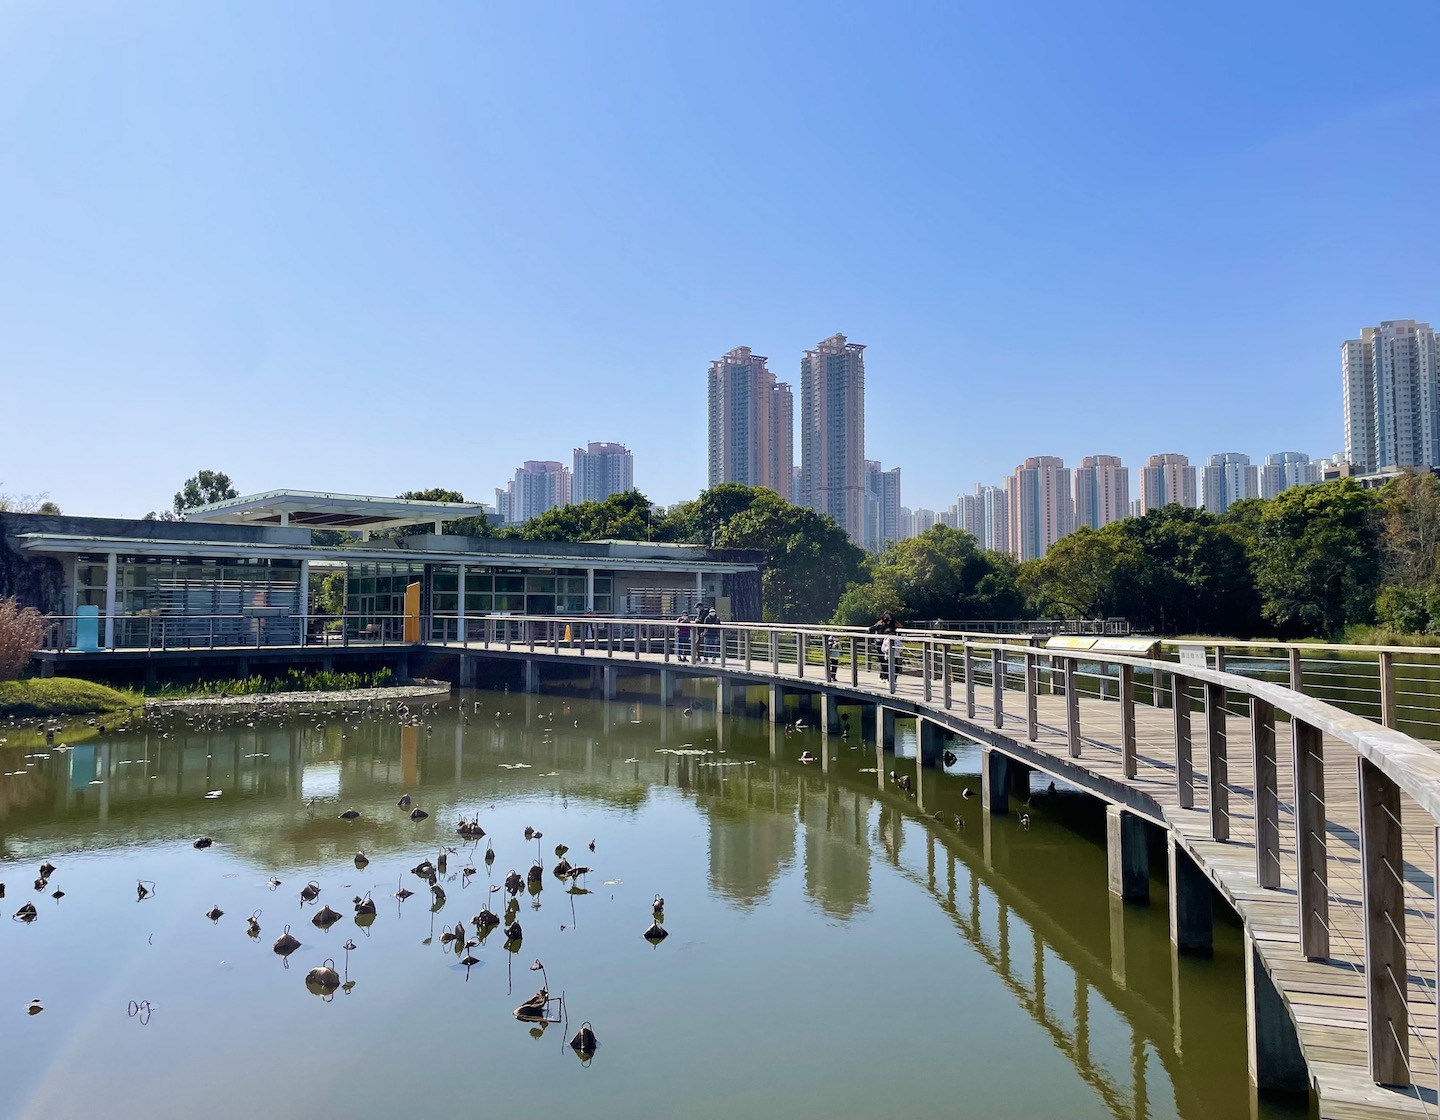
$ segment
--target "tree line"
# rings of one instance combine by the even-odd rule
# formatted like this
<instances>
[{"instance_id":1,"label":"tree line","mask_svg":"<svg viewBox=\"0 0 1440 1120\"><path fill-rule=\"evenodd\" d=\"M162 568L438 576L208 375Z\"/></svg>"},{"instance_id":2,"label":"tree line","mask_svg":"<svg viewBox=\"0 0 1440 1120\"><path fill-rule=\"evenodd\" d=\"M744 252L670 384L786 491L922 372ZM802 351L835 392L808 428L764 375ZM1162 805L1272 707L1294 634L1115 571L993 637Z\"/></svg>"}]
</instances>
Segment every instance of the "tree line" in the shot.
<instances>
[{"instance_id":1,"label":"tree line","mask_svg":"<svg viewBox=\"0 0 1440 1120\"><path fill-rule=\"evenodd\" d=\"M1440 481L1428 473L1403 474L1379 491L1366 490L1350 479L1292 488L1272 499L1239 501L1222 516L1174 505L1094 529L1082 528L1055 543L1044 558L1019 564L1007 555L981 549L972 534L940 525L872 557L852 543L833 518L788 503L768 489L726 483L665 511L637 491L552 509L518 526L501 528L480 517L445 523L446 532L537 540L647 540L760 551L765 560L761 601L767 620L867 625L887 610L904 620L1010 618L1126 618L1136 629L1162 634L1338 638L1374 626L1394 633L1440 635ZM202 471L176 494L175 510L234 493L227 475ZM465 501L456 489L407 490L403 499ZM423 525L396 533L430 531Z\"/></svg>"}]
</instances>

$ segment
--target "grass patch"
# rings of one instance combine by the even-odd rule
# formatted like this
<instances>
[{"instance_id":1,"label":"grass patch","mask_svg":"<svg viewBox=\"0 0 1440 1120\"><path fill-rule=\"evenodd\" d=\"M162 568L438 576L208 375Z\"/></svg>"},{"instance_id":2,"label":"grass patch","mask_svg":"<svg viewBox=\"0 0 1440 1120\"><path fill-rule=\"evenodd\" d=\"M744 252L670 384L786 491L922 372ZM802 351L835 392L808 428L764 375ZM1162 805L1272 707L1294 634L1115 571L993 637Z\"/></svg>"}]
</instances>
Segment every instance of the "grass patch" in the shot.
<instances>
[{"instance_id":1,"label":"grass patch","mask_svg":"<svg viewBox=\"0 0 1440 1120\"><path fill-rule=\"evenodd\" d=\"M1378 626L1353 625L1346 628L1339 639L1340 643L1354 645L1429 647L1440 646L1440 635L1397 631Z\"/></svg>"},{"instance_id":2,"label":"grass patch","mask_svg":"<svg viewBox=\"0 0 1440 1120\"><path fill-rule=\"evenodd\" d=\"M142 698L135 694L114 689L92 682L74 678L54 677L0 682L0 716L31 717L67 716L116 711L140 706Z\"/></svg>"},{"instance_id":3,"label":"grass patch","mask_svg":"<svg viewBox=\"0 0 1440 1120\"><path fill-rule=\"evenodd\" d=\"M371 673L322 671L304 672L291 668L283 676L271 677L256 675L250 677L202 681L184 685L164 684L151 693L162 698L223 697L238 697L290 692L326 692L389 687L395 684L393 671L387 667Z\"/></svg>"}]
</instances>

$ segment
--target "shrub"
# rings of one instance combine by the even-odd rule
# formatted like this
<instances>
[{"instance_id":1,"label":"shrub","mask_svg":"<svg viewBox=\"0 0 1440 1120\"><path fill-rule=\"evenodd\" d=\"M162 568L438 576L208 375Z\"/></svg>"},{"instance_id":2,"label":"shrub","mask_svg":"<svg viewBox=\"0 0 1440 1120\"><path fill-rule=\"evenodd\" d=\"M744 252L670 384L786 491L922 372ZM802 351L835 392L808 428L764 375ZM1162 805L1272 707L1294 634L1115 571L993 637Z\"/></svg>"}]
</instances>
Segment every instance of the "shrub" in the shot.
<instances>
[{"instance_id":1,"label":"shrub","mask_svg":"<svg viewBox=\"0 0 1440 1120\"><path fill-rule=\"evenodd\" d=\"M28 663L31 656L41 646L44 635L44 623L42 615L32 607L21 608L15 597L0 599L0 681L16 680Z\"/></svg>"}]
</instances>

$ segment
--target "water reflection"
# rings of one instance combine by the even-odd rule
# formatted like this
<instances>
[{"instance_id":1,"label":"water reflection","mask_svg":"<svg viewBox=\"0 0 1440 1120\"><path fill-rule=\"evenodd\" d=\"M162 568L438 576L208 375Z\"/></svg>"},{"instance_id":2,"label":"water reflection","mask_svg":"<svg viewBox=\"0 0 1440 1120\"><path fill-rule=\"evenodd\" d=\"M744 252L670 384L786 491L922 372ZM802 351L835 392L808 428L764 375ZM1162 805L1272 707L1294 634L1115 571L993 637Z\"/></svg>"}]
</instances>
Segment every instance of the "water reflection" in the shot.
<instances>
[{"instance_id":1,"label":"water reflection","mask_svg":"<svg viewBox=\"0 0 1440 1120\"><path fill-rule=\"evenodd\" d=\"M673 874L691 835L703 846L703 876L717 909L667 886L677 932L652 958L693 1008L731 1025L719 1057L757 1063L756 1048L783 1052L817 1075L803 1106L836 1115L872 1115L884 1104L847 1078L844 1048L798 1057L792 1026L729 1004L725 988L750 983L783 987L811 954L831 990L805 989L812 1030L857 1038L874 1029L873 1016L915 1018L924 1038L889 1060L904 1074L885 1099L953 1111L954 1071L963 1070L972 1115L1162 1117L1289 1116L1283 1108L1252 1100L1246 1077L1239 935L1220 928L1213 960L1178 959L1169 948L1162 883L1149 907L1113 904L1104 888L1104 858L1088 806L1037 793L1031 829L980 813L974 774L937 775L854 742L742 720L719 723L702 694L678 709L567 697L471 694L409 726L384 713L287 718L258 713L218 726L174 718L106 734L71 749L37 750L21 773L0 780L0 878L16 879L19 864L42 857L183 843L202 832L222 837L227 857L256 877L274 875L296 890L308 878L350 883L359 848L389 877L386 853L438 852L462 816L478 815L493 836L453 858L448 881L428 920L430 940L484 906L492 872L480 859L490 839L501 849L494 882L562 839L576 849L595 834L601 851L585 860L639 877ZM607 871L569 896L547 875L523 895L525 937L612 936L603 904L626 897ZM593 1067L617 1078L605 1106L575 1095L566 1105L600 1115L633 1115L664 1048L643 1026L656 1012L638 1007L631 1033L642 1056L600 1052ZM404 918L399 903L389 918L342 921L340 939L359 937L380 970L386 922ZM644 902L613 922L616 947L638 943L653 889L638 883ZM689 1112L719 1115L746 1094L727 1082ZM619 1022L635 965L620 965L607 1010ZM326 957L343 957L344 993L353 991L352 963L337 943L302 964L301 977ZM993 1063L1024 1056L1025 1081L992 1073ZM519 842L519 824L533 821L549 833L541 847ZM913 797L883 782L891 766L916 779ZM744 940L760 930L805 932L803 942ZM418 824L394 805L402 792L432 815ZM666 1077L705 1077L677 1051ZM735 947L728 969L710 961L713 940ZM807 911L847 937L824 940L806 920ZM373 973L364 989L381 999L385 981ZM797 762L804 749L822 756L821 765ZM1074 1077L1089 1090L1085 1101L1074 1098ZM480 868L473 890L463 866Z\"/></svg>"}]
</instances>

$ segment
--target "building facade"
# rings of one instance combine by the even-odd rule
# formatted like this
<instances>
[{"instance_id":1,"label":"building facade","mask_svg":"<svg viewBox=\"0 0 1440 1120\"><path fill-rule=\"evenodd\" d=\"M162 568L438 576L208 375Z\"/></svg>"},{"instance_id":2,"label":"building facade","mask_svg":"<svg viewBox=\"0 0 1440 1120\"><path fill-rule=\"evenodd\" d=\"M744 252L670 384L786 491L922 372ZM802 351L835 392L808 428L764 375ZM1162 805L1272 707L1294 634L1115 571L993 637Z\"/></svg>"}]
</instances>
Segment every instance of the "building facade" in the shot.
<instances>
[{"instance_id":1,"label":"building facade","mask_svg":"<svg viewBox=\"0 0 1440 1120\"><path fill-rule=\"evenodd\" d=\"M1071 473L1058 456L1038 456L1027 459L1016 468L1008 483L1010 503L1010 552L1019 561L1042 558L1054 543L1073 530L1073 505Z\"/></svg>"},{"instance_id":2,"label":"building facade","mask_svg":"<svg viewBox=\"0 0 1440 1120\"><path fill-rule=\"evenodd\" d=\"M730 482L770 488L788 501L794 501L793 400L790 383L778 382L767 366L768 359L743 346L733 349L711 364L707 376L708 400L708 487Z\"/></svg>"},{"instance_id":3,"label":"building facade","mask_svg":"<svg viewBox=\"0 0 1440 1120\"><path fill-rule=\"evenodd\" d=\"M804 354L801 364L801 492L798 503L834 518L857 544L865 543L865 388L864 345L849 342L843 334L835 334Z\"/></svg>"},{"instance_id":4,"label":"building facade","mask_svg":"<svg viewBox=\"0 0 1440 1120\"><path fill-rule=\"evenodd\" d=\"M1197 504L1197 488L1196 469L1185 455L1166 453L1150 456L1141 471L1139 505L1139 513L1144 514L1171 504L1194 508Z\"/></svg>"},{"instance_id":5,"label":"building facade","mask_svg":"<svg viewBox=\"0 0 1440 1120\"><path fill-rule=\"evenodd\" d=\"M975 491L981 532L976 534L984 549L999 552L1009 552L1011 547L1010 532L1010 509L1008 483L1006 487L977 485Z\"/></svg>"},{"instance_id":6,"label":"building facade","mask_svg":"<svg viewBox=\"0 0 1440 1120\"><path fill-rule=\"evenodd\" d=\"M901 470L898 466L885 471L880 462L866 460L865 464L864 533L859 543L869 551L877 553L904 538L902 520Z\"/></svg>"},{"instance_id":7,"label":"building facade","mask_svg":"<svg viewBox=\"0 0 1440 1120\"><path fill-rule=\"evenodd\" d=\"M1237 501L1260 497L1259 469L1251 463L1248 455L1236 452L1212 454L1201 472L1202 505L1204 509L1217 516L1223 514Z\"/></svg>"},{"instance_id":8,"label":"building facade","mask_svg":"<svg viewBox=\"0 0 1440 1120\"><path fill-rule=\"evenodd\" d=\"M1085 456L1074 472L1074 495L1075 527L1086 526L1094 529L1129 516L1130 498L1129 471L1117 456L1103 455Z\"/></svg>"},{"instance_id":9,"label":"building facade","mask_svg":"<svg viewBox=\"0 0 1440 1120\"><path fill-rule=\"evenodd\" d=\"M619 443L603 442L589 442L585 448L575 448L573 454L573 470L571 482L571 500L575 502L602 502L613 495L633 490L633 457L629 449Z\"/></svg>"},{"instance_id":10,"label":"building facade","mask_svg":"<svg viewBox=\"0 0 1440 1120\"><path fill-rule=\"evenodd\" d=\"M556 461L526 461L515 473L514 477L504 489L496 488L496 506L502 520L508 525L520 524L550 509L571 503L571 471L563 463Z\"/></svg>"},{"instance_id":11,"label":"building facade","mask_svg":"<svg viewBox=\"0 0 1440 1120\"><path fill-rule=\"evenodd\" d=\"M1259 471L1260 497L1269 499L1294 486L1317 482L1316 467L1307 454L1299 452L1280 452L1267 456Z\"/></svg>"},{"instance_id":12,"label":"building facade","mask_svg":"<svg viewBox=\"0 0 1440 1120\"><path fill-rule=\"evenodd\" d=\"M1360 338L1342 342L1342 379L1346 445L1345 457L1360 474L1394 468L1429 469L1440 465L1440 355L1435 331L1427 324L1409 320L1393 320L1362 329Z\"/></svg>"}]
</instances>

